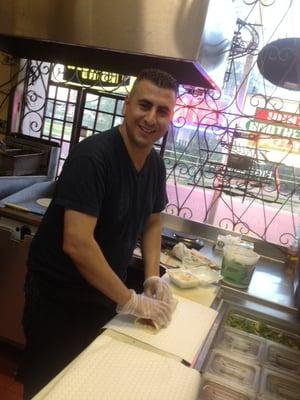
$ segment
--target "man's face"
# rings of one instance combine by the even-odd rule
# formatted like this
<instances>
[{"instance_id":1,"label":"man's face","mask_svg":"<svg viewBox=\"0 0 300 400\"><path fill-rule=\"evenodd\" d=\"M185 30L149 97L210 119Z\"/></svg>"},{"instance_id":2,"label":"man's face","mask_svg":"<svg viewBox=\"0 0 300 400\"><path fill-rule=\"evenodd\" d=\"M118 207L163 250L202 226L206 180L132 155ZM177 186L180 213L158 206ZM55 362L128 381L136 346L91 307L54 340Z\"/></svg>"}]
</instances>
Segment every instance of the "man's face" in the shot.
<instances>
[{"instance_id":1,"label":"man's face","mask_svg":"<svg viewBox=\"0 0 300 400\"><path fill-rule=\"evenodd\" d=\"M148 80L143 80L138 83L133 92L130 96L126 98L124 108L124 122L128 139L131 143L134 146L142 149L149 148L166 133L169 124L173 115L173 111L176 101L176 97L174 91L170 89L163 89L158 87Z\"/></svg>"}]
</instances>

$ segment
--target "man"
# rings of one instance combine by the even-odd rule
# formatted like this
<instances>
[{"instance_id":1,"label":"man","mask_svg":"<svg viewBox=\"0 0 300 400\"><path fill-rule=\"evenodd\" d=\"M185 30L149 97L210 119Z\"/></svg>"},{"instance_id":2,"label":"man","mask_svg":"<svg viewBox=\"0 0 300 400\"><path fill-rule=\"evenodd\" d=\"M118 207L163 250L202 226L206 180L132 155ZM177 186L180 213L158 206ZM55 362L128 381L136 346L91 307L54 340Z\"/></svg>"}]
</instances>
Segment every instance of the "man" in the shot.
<instances>
[{"instance_id":1,"label":"man","mask_svg":"<svg viewBox=\"0 0 300 400\"><path fill-rule=\"evenodd\" d=\"M76 145L65 163L51 203L33 240L28 259L28 272L25 285L26 299L23 320L26 342L24 360L20 370L20 375L24 383L24 399L30 398L38 391L90 343L100 332L100 328L118 312L152 320L161 327L167 326L171 318L172 296L169 287L159 276L159 268L161 229L160 213L166 205L165 182L165 171L163 162L151 146L165 134L172 117L176 99L177 84L169 74L158 70L144 70L137 78L130 94L124 101L124 121L121 126L88 138ZM136 293L124 284L129 260L140 237L145 268L144 295Z\"/></svg>"}]
</instances>

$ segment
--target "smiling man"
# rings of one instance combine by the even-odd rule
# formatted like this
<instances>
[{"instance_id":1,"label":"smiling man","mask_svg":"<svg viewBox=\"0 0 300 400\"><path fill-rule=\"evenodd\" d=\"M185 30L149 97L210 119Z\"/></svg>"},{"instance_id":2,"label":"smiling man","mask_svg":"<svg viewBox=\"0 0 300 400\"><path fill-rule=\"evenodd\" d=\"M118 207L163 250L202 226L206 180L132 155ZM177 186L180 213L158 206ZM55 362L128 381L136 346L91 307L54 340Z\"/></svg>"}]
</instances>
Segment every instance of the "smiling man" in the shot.
<instances>
[{"instance_id":1,"label":"smiling man","mask_svg":"<svg viewBox=\"0 0 300 400\"><path fill-rule=\"evenodd\" d=\"M26 299L23 321L26 340L25 356L20 372L24 385L24 399L30 398L89 344L100 333L100 328L118 312L152 320L160 327L166 327L170 321L172 309L172 295L169 287L159 276L161 229L160 214L166 204L165 170L163 161L153 148L153 144L166 133L173 114L177 91L176 81L167 73L159 70L143 70L135 82L133 88L124 105L124 121L121 126L88 138L76 145L66 161L57 185L53 199L33 240L28 259L28 270L25 288ZM125 285L128 264L138 239L141 240L145 271L144 294L139 294Z\"/></svg>"}]
</instances>

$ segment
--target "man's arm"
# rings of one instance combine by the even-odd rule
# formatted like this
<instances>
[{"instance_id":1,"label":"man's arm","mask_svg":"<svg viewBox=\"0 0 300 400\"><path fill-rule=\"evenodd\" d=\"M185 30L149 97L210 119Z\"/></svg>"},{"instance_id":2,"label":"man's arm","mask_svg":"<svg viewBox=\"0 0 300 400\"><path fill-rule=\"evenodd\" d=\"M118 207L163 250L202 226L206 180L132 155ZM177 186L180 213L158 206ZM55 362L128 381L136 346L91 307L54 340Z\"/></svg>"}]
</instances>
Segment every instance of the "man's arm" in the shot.
<instances>
[{"instance_id":1,"label":"man's arm","mask_svg":"<svg viewBox=\"0 0 300 400\"><path fill-rule=\"evenodd\" d=\"M172 305L174 311L176 304L173 300L173 297L168 283L161 278L159 278L159 270L161 246L161 213L152 213L148 219L145 226L142 238L142 251L145 271L144 292L146 296L160 300Z\"/></svg>"},{"instance_id":2,"label":"man's arm","mask_svg":"<svg viewBox=\"0 0 300 400\"><path fill-rule=\"evenodd\" d=\"M94 238L94 231L97 219L94 217L72 210L66 210L64 218L64 229L63 250L71 259L83 277L93 286L113 301L118 305L116 311L121 314L130 314L138 317L150 319L157 322L159 326L167 326L171 318L172 309L169 304L146 296L136 294L134 290L129 290L123 283L110 267L105 258L100 247Z\"/></svg>"},{"instance_id":3,"label":"man's arm","mask_svg":"<svg viewBox=\"0 0 300 400\"><path fill-rule=\"evenodd\" d=\"M160 251L161 251L161 213L152 213L149 217L145 225L142 237L142 252L144 264L145 274L145 279L146 279L152 276L159 276Z\"/></svg>"},{"instance_id":4,"label":"man's arm","mask_svg":"<svg viewBox=\"0 0 300 400\"><path fill-rule=\"evenodd\" d=\"M71 259L83 277L93 286L109 298L121 306L125 305L129 300L131 296L131 292L114 272L107 262L98 244L94 238L94 231L97 220L95 217L71 210L66 210L64 217L64 227L63 250Z\"/></svg>"}]
</instances>

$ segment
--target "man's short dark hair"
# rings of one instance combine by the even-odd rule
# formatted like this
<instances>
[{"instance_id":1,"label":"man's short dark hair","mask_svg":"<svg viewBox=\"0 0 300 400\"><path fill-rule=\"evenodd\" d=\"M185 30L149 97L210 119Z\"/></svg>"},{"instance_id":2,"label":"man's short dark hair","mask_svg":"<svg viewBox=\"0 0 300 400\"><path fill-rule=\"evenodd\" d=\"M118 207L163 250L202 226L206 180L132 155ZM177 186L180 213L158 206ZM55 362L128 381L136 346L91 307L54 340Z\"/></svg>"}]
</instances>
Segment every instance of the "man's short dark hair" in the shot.
<instances>
[{"instance_id":1,"label":"man's short dark hair","mask_svg":"<svg viewBox=\"0 0 300 400\"><path fill-rule=\"evenodd\" d=\"M158 69L143 69L138 75L135 81L133 86L132 91L133 92L137 83L143 80L147 80L151 82L160 88L173 90L176 96L177 96L178 92L178 84L176 80L173 76L166 72L162 70Z\"/></svg>"}]
</instances>

